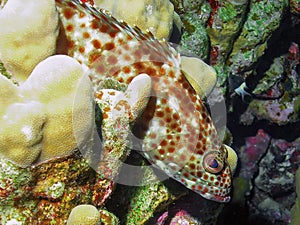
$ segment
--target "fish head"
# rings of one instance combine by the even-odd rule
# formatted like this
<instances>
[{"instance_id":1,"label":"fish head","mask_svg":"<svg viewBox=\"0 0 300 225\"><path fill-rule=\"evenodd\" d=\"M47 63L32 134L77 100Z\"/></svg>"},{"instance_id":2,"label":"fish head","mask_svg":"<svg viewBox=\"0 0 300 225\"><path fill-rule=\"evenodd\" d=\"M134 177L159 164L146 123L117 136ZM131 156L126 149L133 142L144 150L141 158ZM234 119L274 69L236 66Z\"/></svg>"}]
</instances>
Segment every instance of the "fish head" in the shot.
<instances>
[{"instance_id":1,"label":"fish head","mask_svg":"<svg viewBox=\"0 0 300 225\"><path fill-rule=\"evenodd\" d=\"M232 183L232 177L236 164L237 158L235 152L227 146L223 145L211 118L210 114L201 98L181 73L178 79L169 79L167 83L163 79L169 78L160 78L157 86L153 86L157 95L155 100L150 100L148 106L135 126L145 128L145 135L143 138L143 154L152 165L160 169L170 177L178 181L188 188L194 191L207 199L219 202L228 202L230 199L230 194Z\"/></svg>"}]
</instances>

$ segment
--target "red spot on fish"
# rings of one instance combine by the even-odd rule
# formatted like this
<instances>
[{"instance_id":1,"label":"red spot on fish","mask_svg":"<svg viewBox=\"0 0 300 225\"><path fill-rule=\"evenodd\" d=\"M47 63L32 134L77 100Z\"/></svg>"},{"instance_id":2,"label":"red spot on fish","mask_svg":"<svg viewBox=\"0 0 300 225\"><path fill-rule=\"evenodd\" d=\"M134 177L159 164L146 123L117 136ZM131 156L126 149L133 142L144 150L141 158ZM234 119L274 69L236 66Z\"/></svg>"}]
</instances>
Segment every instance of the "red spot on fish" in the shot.
<instances>
[{"instance_id":1,"label":"red spot on fish","mask_svg":"<svg viewBox=\"0 0 300 225\"><path fill-rule=\"evenodd\" d=\"M164 155L165 153L164 149L160 149L159 152L160 155Z\"/></svg>"},{"instance_id":2,"label":"red spot on fish","mask_svg":"<svg viewBox=\"0 0 300 225\"><path fill-rule=\"evenodd\" d=\"M106 43L103 47L103 50L111 50L115 48L115 44L111 42L110 43Z\"/></svg>"},{"instance_id":3,"label":"red spot on fish","mask_svg":"<svg viewBox=\"0 0 300 225\"><path fill-rule=\"evenodd\" d=\"M123 56L125 61L130 61L131 59L131 57L127 54L126 54Z\"/></svg>"},{"instance_id":4,"label":"red spot on fish","mask_svg":"<svg viewBox=\"0 0 300 225\"><path fill-rule=\"evenodd\" d=\"M66 26L66 30L69 32L72 32L74 30L74 26L71 24L70 24Z\"/></svg>"},{"instance_id":5,"label":"red spot on fish","mask_svg":"<svg viewBox=\"0 0 300 225\"><path fill-rule=\"evenodd\" d=\"M82 37L86 39L90 38L90 34L88 32L84 32L82 36L84 36Z\"/></svg>"},{"instance_id":6,"label":"red spot on fish","mask_svg":"<svg viewBox=\"0 0 300 225\"><path fill-rule=\"evenodd\" d=\"M174 153L175 152L175 148L173 147L169 147L168 150L169 153Z\"/></svg>"},{"instance_id":7,"label":"red spot on fish","mask_svg":"<svg viewBox=\"0 0 300 225\"><path fill-rule=\"evenodd\" d=\"M122 71L127 74L131 72L131 68L128 66L126 66L122 68Z\"/></svg>"},{"instance_id":8,"label":"red spot on fish","mask_svg":"<svg viewBox=\"0 0 300 225\"><path fill-rule=\"evenodd\" d=\"M63 13L66 19L70 19L74 16L75 12L73 9L69 8L65 8L63 11Z\"/></svg>"},{"instance_id":9,"label":"red spot on fish","mask_svg":"<svg viewBox=\"0 0 300 225\"><path fill-rule=\"evenodd\" d=\"M101 53L99 52L91 52L93 53L89 54L88 58L89 56L89 62L92 63L96 61L101 55Z\"/></svg>"},{"instance_id":10,"label":"red spot on fish","mask_svg":"<svg viewBox=\"0 0 300 225\"><path fill-rule=\"evenodd\" d=\"M156 114L157 117L164 117L164 112L160 111L157 111Z\"/></svg>"},{"instance_id":11,"label":"red spot on fish","mask_svg":"<svg viewBox=\"0 0 300 225\"><path fill-rule=\"evenodd\" d=\"M193 171L195 168L195 164L194 163L190 163L189 166Z\"/></svg>"},{"instance_id":12,"label":"red spot on fish","mask_svg":"<svg viewBox=\"0 0 300 225\"><path fill-rule=\"evenodd\" d=\"M85 51L85 48L82 46L79 47L79 52L82 53L86 52Z\"/></svg>"},{"instance_id":13,"label":"red spot on fish","mask_svg":"<svg viewBox=\"0 0 300 225\"><path fill-rule=\"evenodd\" d=\"M94 21L91 21L91 23L90 27L93 29L98 29L99 28L99 24L96 20L92 20Z\"/></svg>"},{"instance_id":14,"label":"red spot on fish","mask_svg":"<svg viewBox=\"0 0 300 225\"><path fill-rule=\"evenodd\" d=\"M94 47L94 48L99 49L101 48L101 42L99 40L95 39L91 41L93 42L92 43Z\"/></svg>"},{"instance_id":15,"label":"red spot on fish","mask_svg":"<svg viewBox=\"0 0 300 225\"><path fill-rule=\"evenodd\" d=\"M160 147L161 146L163 147L167 145L167 141L166 140L162 140L160 143Z\"/></svg>"},{"instance_id":16,"label":"red spot on fish","mask_svg":"<svg viewBox=\"0 0 300 225\"><path fill-rule=\"evenodd\" d=\"M104 33L107 33L108 29L109 31L109 26L105 24L102 24L101 28L100 26L100 31Z\"/></svg>"},{"instance_id":17,"label":"red spot on fish","mask_svg":"<svg viewBox=\"0 0 300 225\"><path fill-rule=\"evenodd\" d=\"M79 18L84 18L85 17L85 13L84 12L80 12L79 14Z\"/></svg>"},{"instance_id":18,"label":"red spot on fish","mask_svg":"<svg viewBox=\"0 0 300 225\"><path fill-rule=\"evenodd\" d=\"M73 41L69 41L67 45L68 49L72 49L74 46L74 42Z\"/></svg>"},{"instance_id":19,"label":"red spot on fish","mask_svg":"<svg viewBox=\"0 0 300 225\"><path fill-rule=\"evenodd\" d=\"M111 38L115 38L116 34L117 36L118 31L113 30L109 32L109 34Z\"/></svg>"}]
</instances>

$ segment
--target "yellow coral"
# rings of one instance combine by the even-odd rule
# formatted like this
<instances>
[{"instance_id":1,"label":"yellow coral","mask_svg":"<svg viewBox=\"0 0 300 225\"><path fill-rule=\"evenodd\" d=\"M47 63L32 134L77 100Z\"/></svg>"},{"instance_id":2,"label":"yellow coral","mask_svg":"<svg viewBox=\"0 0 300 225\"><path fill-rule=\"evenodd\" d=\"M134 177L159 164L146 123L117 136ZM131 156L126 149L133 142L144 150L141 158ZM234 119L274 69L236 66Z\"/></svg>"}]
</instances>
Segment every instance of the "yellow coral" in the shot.
<instances>
[{"instance_id":1,"label":"yellow coral","mask_svg":"<svg viewBox=\"0 0 300 225\"><path fill-rule=\"evenodd\" d=\"M72 209L67 222L67 225L101 225L100 214L96 207L92 205L79 205Z\"/></svg>"},{"instance_id":2,"label":"yellow coral","mask_svg":"<svg viewBox=\"0 0 300 225\"><path fill-rule=\"evenodd\" d=\"M216 82L216 73L214 69L210 66L205 63L201 60L197 58L193 57L188 57L182 56L181 59L181 68L186 78L189 82L191 85L199 95L199 96L204 97L206 96L210 93Z\"/></svg>"},{"instance_id":3,"label":"yellow coral","mask_svg":"<svg viewBox=\"0 0 300 225\"><path fill-rule=\"evenodd\" d=\"M0 58L9 72L11 72L16 80L22 82L27 78L38 63L47 57L54 54L56 50L56 41L59 29L58 16L56 9L54 0L35 0L29 1L25 4L23 0L11 0L6 3L4 7L0 12Z\"/></svg>"},{"instance_id":4,"label":"yellow coral","mask_svg":"<svg viewBox=\"0 0 300 225\"><path fill-rule=\"evenodd\" d=\"M93 122L93 93L90 81L87 76L84 76L82 67L76 60L64 55L56 55L48 58L37 65L28 79L19 87L13 86L7 78L0 76L0 90L6 90L10 95L6 94L0 100L0 154L21 166L27 166L36 161L43 161L58 156L64 155L69 153L85 141L91 137ZM73 135L80 136L80 140ZM72 130L74 125L76 130Z\"/></svg>"},{"instance_id":5,"label":"yellow coral","mask_svg":"<svg viewBox=\"0 0 300 225\"><path fill-rule=\"evenodd\" d=\"M100 8L103 8L111 12L113 16L117 18L125 21L132 26L137 26L144 31L149 30L153 33L156 38L160 39L162 38L169 39L170 35L172 31L173 23L173 18L178 19L174 11L174 7L169 0L145 0L141 1L133 0L121 0L117 1L105 0L95 0L95 5Z\"/></svg>"},{"instance_id":6,"label":"yellow coral","mask_svg":"<svg viewBox=\"0 0 300 225\"><path fill-rule=\"evenodd\" d=\"M236 152L230 147L226 145L223 146L226 148L228 154L227 157L227 161L232 174L234 174L237 166L238 160L238 158Z\"/></svg>"}]
</instances>

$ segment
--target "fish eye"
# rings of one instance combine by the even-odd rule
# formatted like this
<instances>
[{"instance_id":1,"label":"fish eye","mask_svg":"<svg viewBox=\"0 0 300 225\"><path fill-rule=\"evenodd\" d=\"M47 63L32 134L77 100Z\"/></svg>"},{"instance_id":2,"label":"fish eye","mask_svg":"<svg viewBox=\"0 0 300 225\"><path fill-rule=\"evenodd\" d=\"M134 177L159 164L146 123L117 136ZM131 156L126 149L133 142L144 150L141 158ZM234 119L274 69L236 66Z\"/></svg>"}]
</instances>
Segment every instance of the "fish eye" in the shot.
<instances>
[{"instance_id":1,"label":"fish eye","mask_svg":"<svg viewBox=\"0 0 300 225\"><path fill-rule=\"evenodd\" d=\"M203 162L203 166L206 171L214 174L218 173L222 170L224 165L223 162L220 161L217 156L217 153L213 152L210 152L204 156Z\"/></svg>"}]
</instances>

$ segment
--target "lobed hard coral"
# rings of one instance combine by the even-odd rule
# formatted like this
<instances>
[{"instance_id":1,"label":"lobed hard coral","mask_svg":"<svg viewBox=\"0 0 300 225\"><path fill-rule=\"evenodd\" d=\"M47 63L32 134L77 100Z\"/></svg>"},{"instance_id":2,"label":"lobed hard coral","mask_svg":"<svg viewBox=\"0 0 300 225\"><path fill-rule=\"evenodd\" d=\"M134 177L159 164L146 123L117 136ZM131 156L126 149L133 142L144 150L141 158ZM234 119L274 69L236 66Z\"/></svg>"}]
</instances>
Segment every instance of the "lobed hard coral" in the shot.
<instances>
[{"instance_id":1,"label":"lobed hard coral","mask_svg":"<svg viewBox=\"0 0 300 225\"><path fill-rule=\"evenodd\" d=\"M18 82L24 82L38 63L49 56L54 54L56 50L56 41L59 31L59 22L58 15L56 10L55 1L51 0L36 0L26 3L26 7L24 7L24 2L20 0L9 0L0 11L0 59L6 68Z\"/></svg>"},{"instance_id":2,"label":"lobed hard coral","mask_svg":"<svg viewBox=\"0 0 300 225\"><path fill-rule=\"evenodd\" d=\"M117 18L125 21L130 25L139 27L143 31L149 30L159 39L164 38L168 40L172 32L173 22L174 18L176 21L180 20L174 10L172 3L167 0L159 0L151 1L153 0L135 1L131 0L123 1L95 0L95 5L100 8L103 8L111 12L113 16Z\"/></svg>"},{"instance_id":3,"label":"lobed hard coral","mask_svg":"<svg viewBox=\"0 0 300 225\"><path fill-rule=\"evenodd\" d=\"M207 96L211 92L213 88L216 83L216 74L214 69L210 66L205 63L201 60L197 58L193 57L188 57L182 56L181 59L181 64L182 70L186 78L194 89L196 90L197 94L203 97Z\"/></svg>"},{"instance_id":4,"label":"lobed hard coral","mask_svg":"<svg viewBox=\"0 0 300 225\"><path fill-rule=\"evenodd\" d=\"M64 155L69 153L90 138L93 118L93 110L92 89L89 79L84 76L82 68L77 61L67 56L57 55L48 58L37 65L27 80L22 85L18 87L13 84L5 76L0 76L1 95L0 106L1 123L0 134L0 153L4 156L20 166L27 166L38 161L43 161L58 156ZM73 127L76 128L73 132Z\"/></svg>"},{"instance_id":5,"label":"lobed hard coral","mask_svg":"<svg viewBox=\"0 0 300 225\"><path fill-rule=\"evenodd\" d=\"M67 225L101 225L100 214L96 207L92 205L79 205L72 209L68 219Z\"/></svg>"}]
</instances>

